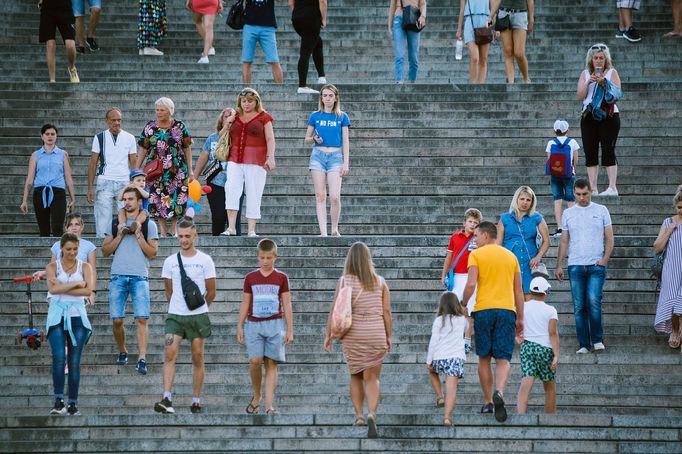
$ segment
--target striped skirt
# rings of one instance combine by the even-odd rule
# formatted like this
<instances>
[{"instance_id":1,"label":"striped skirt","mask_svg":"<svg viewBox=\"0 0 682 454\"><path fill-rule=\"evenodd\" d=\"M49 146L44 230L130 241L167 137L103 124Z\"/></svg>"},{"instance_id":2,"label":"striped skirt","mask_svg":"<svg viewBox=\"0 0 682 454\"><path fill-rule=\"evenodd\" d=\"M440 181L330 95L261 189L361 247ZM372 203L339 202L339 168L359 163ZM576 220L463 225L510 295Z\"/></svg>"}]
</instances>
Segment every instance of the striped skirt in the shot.
<instances>
[{"instance_id":1,"label":"striped skirt","mask_svg":"<svg viewBox=\"0 0 682 454\"><path fill-rule=\"evenodd\" d=\"M382 364L385 355L387 351L386 335L383 317L382 315L359 315L353 314L353 319L351 327L347 334L342 339L344 355L351 374L357 374L368 368Z\"/></svg>"}]
</instances>

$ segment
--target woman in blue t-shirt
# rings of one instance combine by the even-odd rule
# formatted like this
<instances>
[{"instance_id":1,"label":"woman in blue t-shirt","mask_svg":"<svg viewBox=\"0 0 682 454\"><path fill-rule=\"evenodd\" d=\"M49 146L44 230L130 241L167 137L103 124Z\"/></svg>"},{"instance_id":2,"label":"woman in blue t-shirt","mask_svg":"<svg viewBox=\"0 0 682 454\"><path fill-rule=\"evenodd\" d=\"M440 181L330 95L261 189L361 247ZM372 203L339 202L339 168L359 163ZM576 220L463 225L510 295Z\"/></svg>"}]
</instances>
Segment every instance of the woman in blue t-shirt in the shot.
<instances>
[{"instance_id":1,"label":"woman in blue t-shirt","mask_svg":"<svg viewBox=\"0 0 682 454\"><path fill-rule=\"evenodd\" d=\"M516 190L511 203L509 212L502 214L497 226L497 243L509 250L516 256L520 266L523 290L527 300L530 296L531 269L539 264L549 248L549 231L546 223L542 215L536 211L537 200L534 192L529 186L521 186ZM537 246L538 232L542 239L541 245Z\"/></svg>"},{"instance_id":2,"label":"woman in blue t-shirt","mask_svg":"<svg viewBox=\"0 0 682 454\"><path fill-rule=\"evenodd\" d=\"M340 196L342 177L349 173L349 133L350 121L348 115L340 110L340 98L338 90L334 85L328 84L322 87L319 97L319 110L310 114L305 139L307 145L313 144L309 165L316 195L316 211L321 236L327 237L326 186L328 186L331 210L331 236L340 236L338 228L341 207Z\"/></svg>"}]
</instances>

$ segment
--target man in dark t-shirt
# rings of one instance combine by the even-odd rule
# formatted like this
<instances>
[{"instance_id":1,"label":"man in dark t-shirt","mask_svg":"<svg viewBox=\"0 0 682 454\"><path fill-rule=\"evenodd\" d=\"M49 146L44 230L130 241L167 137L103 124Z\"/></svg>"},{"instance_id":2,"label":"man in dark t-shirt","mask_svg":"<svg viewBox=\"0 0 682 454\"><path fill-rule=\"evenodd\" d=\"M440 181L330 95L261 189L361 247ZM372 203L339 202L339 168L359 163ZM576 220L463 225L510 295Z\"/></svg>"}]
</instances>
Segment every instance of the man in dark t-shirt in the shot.
<instances>
[{"instance_id":1,"label":"man in dark t-shirt","mask_svg":"<svg viewBox=\"0 0 682 454\"><path fill-rule=\"evenodd\" d=\"M46 43L46 57L50 82L56 82L56 31L58 28L66 47L68 63L68 72L71 83L80 83L79 77L75 66L76 58L74 19L72 8L71 0L40 0L38 4L40 10L39 43Z\"/></svg>"},{"instance_id":2,"label":"man in dark t-shirt","mask_svg":"<svg viewBox=\"0 0 682 454\"><path fill-rule=\"evenodd\" d=\"M251 68L255 53L256 44L259 43L265 56L265 61L271 65L274 81L279 84L283 84L283 74L278 56L276 38L276 30L277 26L274 9L274 4L275 0L246 0L244 7L244 24L242 39L242 74L244 84L251 84Z\"/></svg>"}]
</instances>

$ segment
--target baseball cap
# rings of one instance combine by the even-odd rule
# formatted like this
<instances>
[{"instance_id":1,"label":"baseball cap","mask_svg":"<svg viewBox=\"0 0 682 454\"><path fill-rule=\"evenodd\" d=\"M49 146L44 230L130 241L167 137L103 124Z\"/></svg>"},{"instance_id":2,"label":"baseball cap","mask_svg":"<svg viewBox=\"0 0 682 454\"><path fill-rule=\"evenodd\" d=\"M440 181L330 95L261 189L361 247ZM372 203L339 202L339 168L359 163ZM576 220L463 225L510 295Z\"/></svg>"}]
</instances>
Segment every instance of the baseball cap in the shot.
<instances>
[{"instance_id":1,"label":"baseball cap","mask_svg":"<svg viewBox=\"0 0 682 454\"><path fill-rule=\"evenodd\" d=\"M550 283L543 277L539 276L532 279L529 287L531 293L542 294L546 295L551 287Z\"/></svg>"},{"instance_id":2,"label":"baseball cap","mask_svg":"<svg viewBox=\"0 0 682 454\"><path fill-rule=\"evenodd\" d=\"M564 133L569 130L569 125L567 121L562 119L559 119L554 122L554 131L560 131Z\"/></svg>"},{"instance_id":3,"label":"baseball cap","mask_svg":"<svg viewBox=\"0 0 682 454\"><path fill-rule=\"evenodd\" d=\"M147 174L141 169L134 169L130 172L129 176L129 180L131 180L132 181L135 177L140 176L148 177L147 176Z\"/></svg>"}]
</instances>

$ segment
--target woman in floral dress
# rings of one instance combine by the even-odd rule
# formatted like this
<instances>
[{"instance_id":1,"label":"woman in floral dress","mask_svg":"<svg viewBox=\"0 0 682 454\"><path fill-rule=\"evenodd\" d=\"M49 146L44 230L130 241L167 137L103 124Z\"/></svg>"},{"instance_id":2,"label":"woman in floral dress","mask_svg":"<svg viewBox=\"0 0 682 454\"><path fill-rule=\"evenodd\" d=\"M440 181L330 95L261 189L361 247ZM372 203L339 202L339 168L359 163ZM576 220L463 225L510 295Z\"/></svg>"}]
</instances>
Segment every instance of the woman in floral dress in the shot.
<instances>
[{"instance_id":1,"label":"woman in floral dress","mask_svg":"<svg viewBox=\"0 0 682 454\"><path fill-rule=\"evenodd\" d=\"M163 55L163 52L157 49L168 31L168 25L166 13L166 0L139 0L138 25L137 46L140 55L154 55L158 56Z\"/></svg>"},{"instance_id":2,"label":"woman in floral dress","mask_svg":"<svg viewBox=\"0 0 682 454\"><path fill-rule=\"evenodd\" d=\"M156 220L159 226L161 236L175 235L176 220L184 215L188 198L188 184L194 177L192 170L191 141L190 132L182 121L173 118L174 110L174 103L170 98L162 97L155 102L156 119L147 123L138 139L138 154L137 167L141 168L158 157L162 160L163 173L159 179L153 180L147 179L147 190L150 194L148 209L150 216ZM166 223L167 219L171 221L170 231L167 232Z\"/></svg>"}]
</instances>

